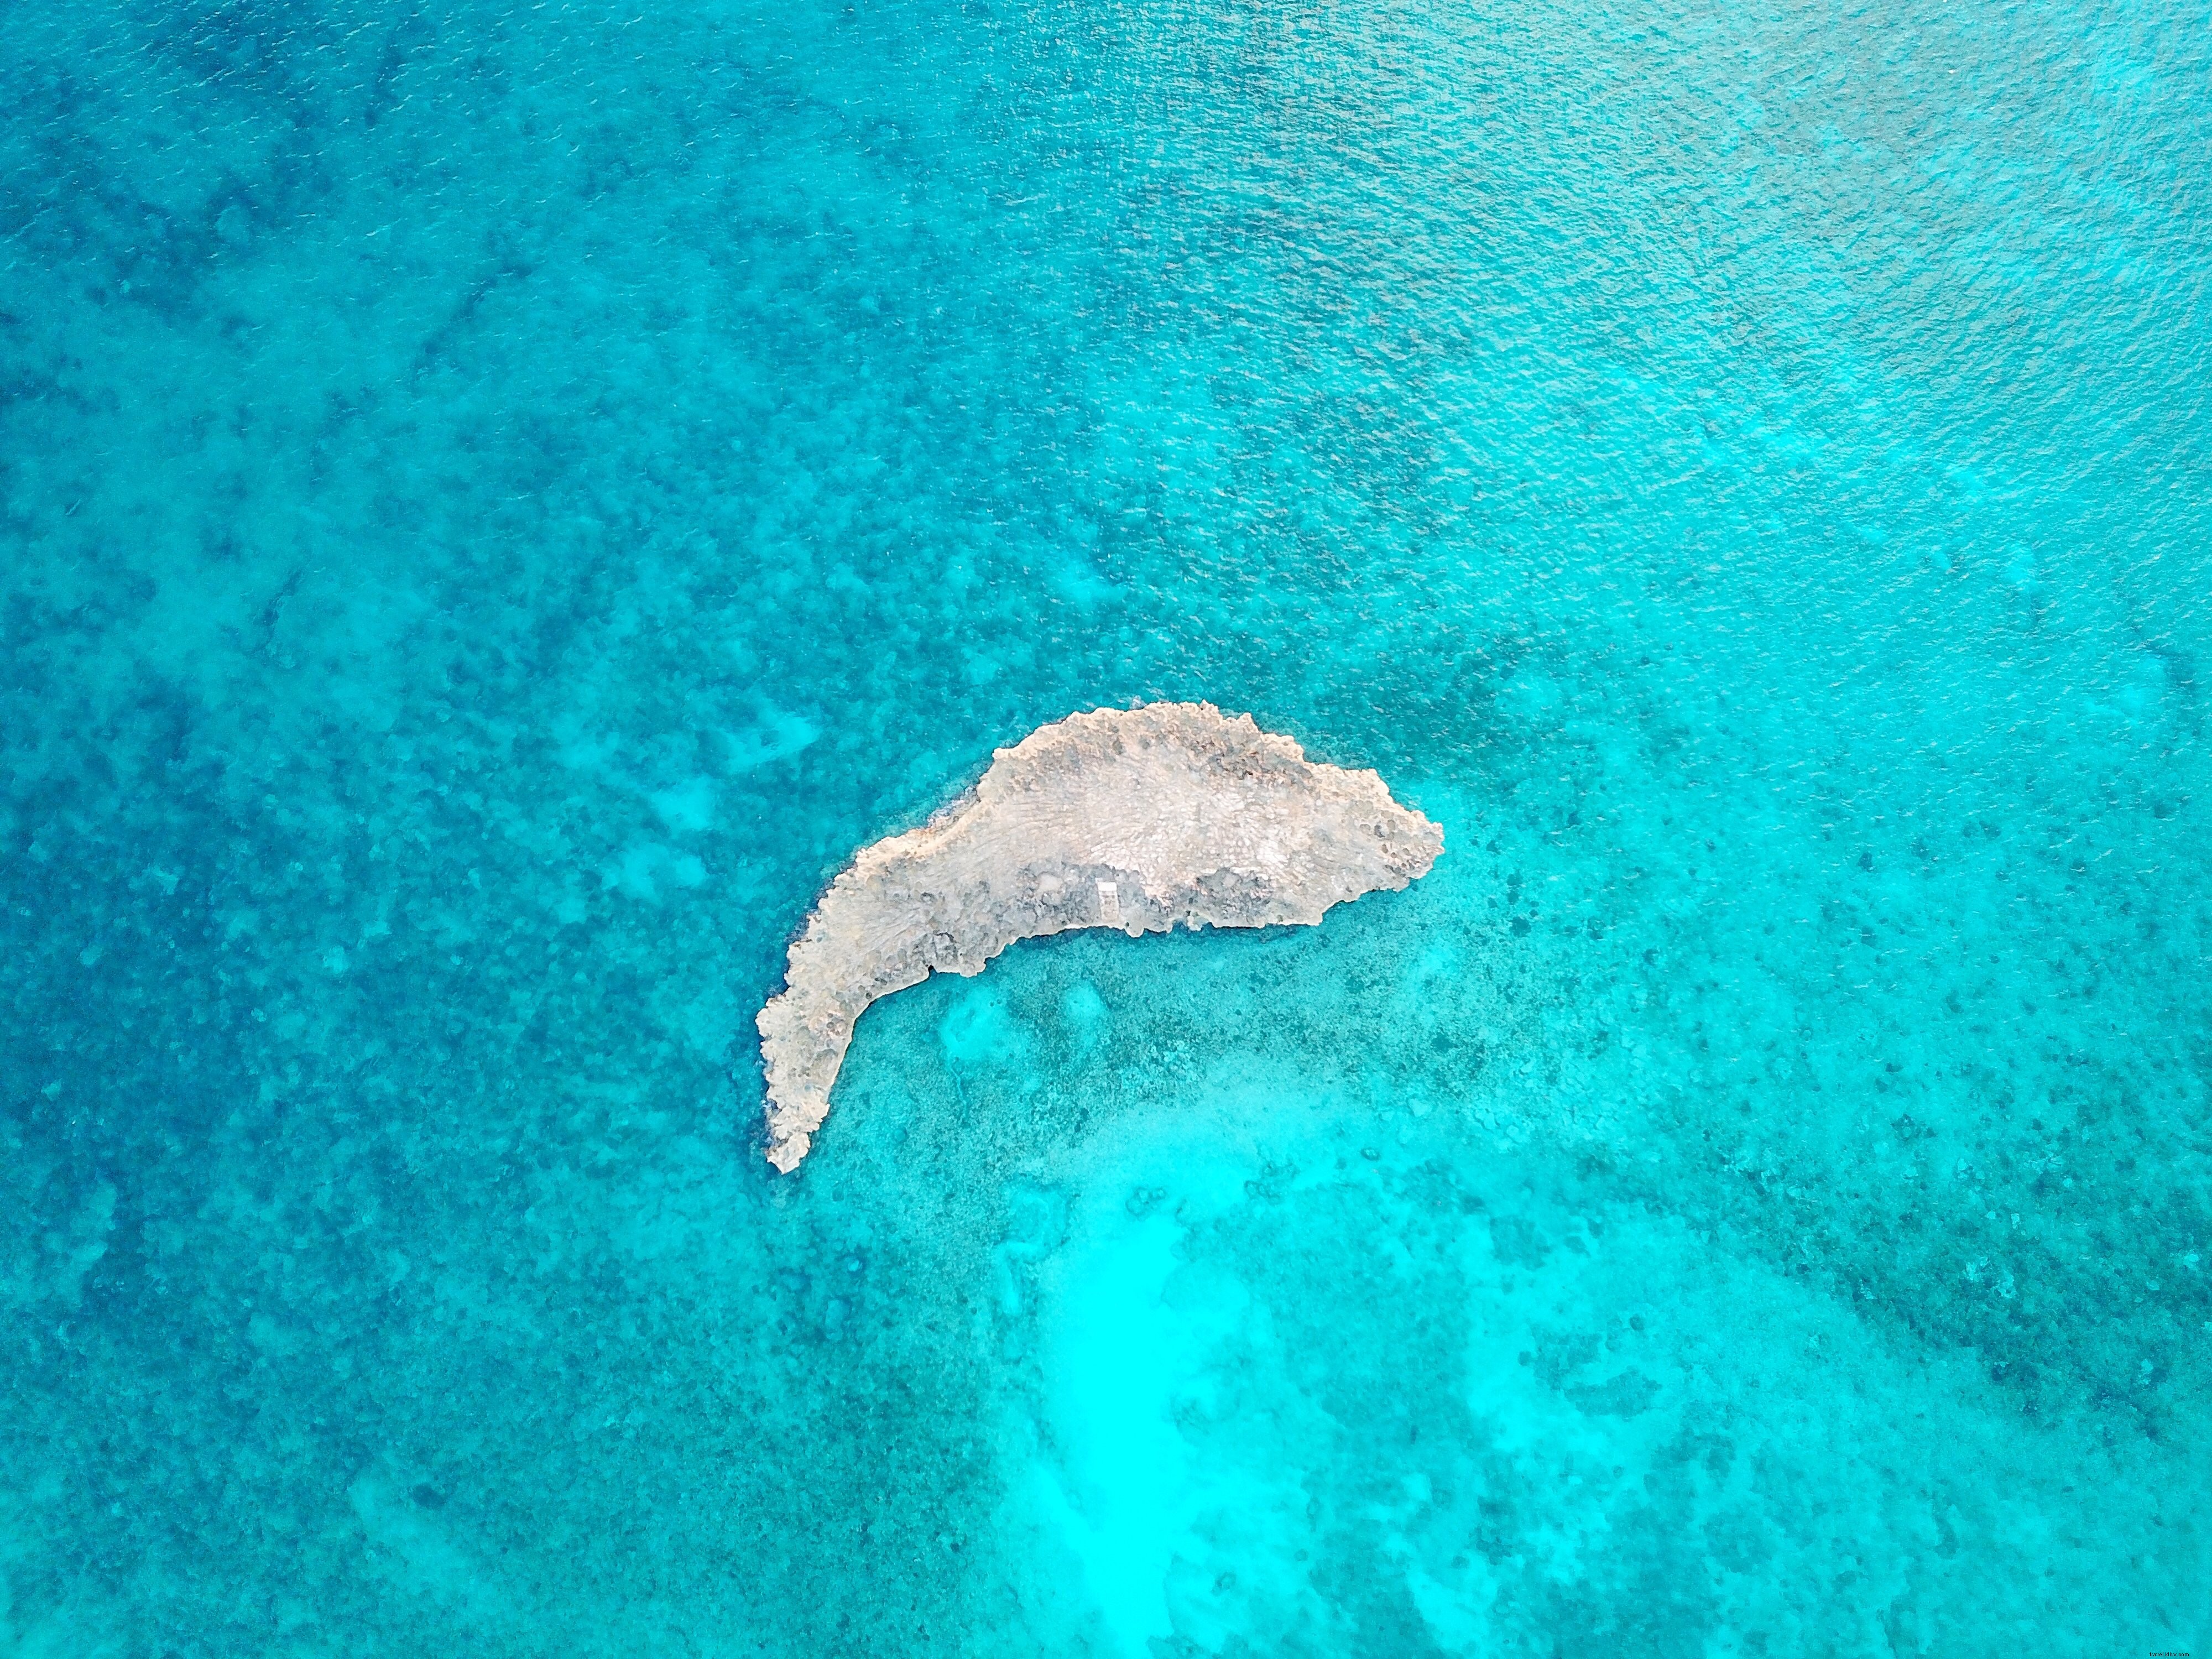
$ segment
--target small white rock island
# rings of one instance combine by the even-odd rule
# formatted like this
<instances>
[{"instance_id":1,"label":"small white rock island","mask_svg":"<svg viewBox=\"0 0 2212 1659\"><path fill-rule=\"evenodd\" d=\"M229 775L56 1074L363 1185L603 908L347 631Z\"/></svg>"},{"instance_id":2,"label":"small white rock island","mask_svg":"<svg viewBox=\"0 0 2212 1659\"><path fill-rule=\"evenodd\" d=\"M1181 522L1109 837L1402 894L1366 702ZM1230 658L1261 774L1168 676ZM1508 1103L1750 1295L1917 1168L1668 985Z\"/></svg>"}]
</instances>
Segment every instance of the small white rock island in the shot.
<instances>
[{"instance_id":1,"label":"small white rock island","mask_svg":"<svg viewBox=\"0 0 2212 1659\"><path fill-rule=\"evenodd\" d=\"M940 971L973 976L1016 939L1102 926L1138 934L1174 927L1313 925L1331 905L1381 889L1399 890L1426 873L1443 848L1441 827L1395 801L1376 773L1307 762L1297 743L1205 703L1158 703L1068 716L1000 750L974 789L921 828L867 847L823 894L789 955L786 988L757 1016L767 1080L768 1159L781 1171L797 1167L829 1111L830 1092L860 1013L873 1001Z\"/></svg>"}]
</instances>

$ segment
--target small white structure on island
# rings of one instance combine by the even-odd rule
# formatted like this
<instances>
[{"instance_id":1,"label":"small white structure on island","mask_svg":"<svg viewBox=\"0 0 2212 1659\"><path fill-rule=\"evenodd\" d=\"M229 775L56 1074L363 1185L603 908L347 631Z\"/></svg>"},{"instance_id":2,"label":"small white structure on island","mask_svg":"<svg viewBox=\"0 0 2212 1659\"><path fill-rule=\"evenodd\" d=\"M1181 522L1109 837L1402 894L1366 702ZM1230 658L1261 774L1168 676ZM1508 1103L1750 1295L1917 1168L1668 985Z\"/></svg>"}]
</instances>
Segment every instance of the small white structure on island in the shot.
<instances>
[{"instance_id":1,"label":"small white structure on island","mask_svg":"<svg viewBox=\"0 0 2212 1659\"><path fill-rule=\"evenodd\" d=\"M873 1000L942 971L972 976L1016 939L1102 926L1136 934L1173 927L1316 924L1328 906L1381 889L1399 890L1426 873L1443 848L1441 827L1395 801L1376 774L1308 762L1295 740L1261 731L1249 715L1226 719L1212 704L1161 703L1068 716L1000 750L975 788L921 828L867 847L823 893L789 954L786 987L757 1017L767 1079L768 1159L782 1171L797 1167L829 1111L830 1091L860 1014Z\"/></svg>"}]
</instances>

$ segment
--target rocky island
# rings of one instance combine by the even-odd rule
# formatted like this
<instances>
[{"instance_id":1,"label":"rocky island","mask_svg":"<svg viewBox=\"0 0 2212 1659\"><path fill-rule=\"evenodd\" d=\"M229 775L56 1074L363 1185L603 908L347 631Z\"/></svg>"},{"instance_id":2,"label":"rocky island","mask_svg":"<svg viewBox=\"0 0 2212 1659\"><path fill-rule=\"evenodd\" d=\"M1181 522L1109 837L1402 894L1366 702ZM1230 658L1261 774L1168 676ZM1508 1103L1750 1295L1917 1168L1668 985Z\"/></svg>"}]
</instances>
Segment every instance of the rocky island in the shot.
<instances>
[{"instance_id":1,"label":"rocky island","mask_svg":"<svg viewBox=\"0 0 2212 1659\"><path fill-rule=\"evenodd\" d=\"M1000 750L974 789L920 828L867 847L823 893L789 953L786 987L757 1016L767 1081L768 1159L781 1171L797 1167L828 1113L830 1091L860 1014L874 1000L942 971L972 976L1015 940L1078 928L1114 927L1134 935L1174 927L1316 924L1329 906L1381 889L1400 890L1427 872L1443 847L1441 827L1395 801L1376 773L1308 762L1297 743L1205 703L1160 703L1070 715Z\"/></svg>"}]
</instances>

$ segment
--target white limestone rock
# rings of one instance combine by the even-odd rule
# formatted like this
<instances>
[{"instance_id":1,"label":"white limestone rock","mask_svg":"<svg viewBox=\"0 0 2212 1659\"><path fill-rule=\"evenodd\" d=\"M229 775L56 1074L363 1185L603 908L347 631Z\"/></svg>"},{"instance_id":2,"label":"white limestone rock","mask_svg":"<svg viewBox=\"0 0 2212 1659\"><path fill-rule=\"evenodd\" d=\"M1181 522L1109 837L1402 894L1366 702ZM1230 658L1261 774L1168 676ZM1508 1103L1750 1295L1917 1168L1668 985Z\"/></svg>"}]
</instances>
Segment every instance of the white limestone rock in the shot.
<instances>
[{"instance_id":1,"label":"white limestone rock","mask_svg":"<svg viewBox=\"0 0 2212 1659\"><path fill-rule=\"evenodd\" d=\"M1296 741L1261 731L1249 716L1225 718L1212 704L1158 703L1069 716L1001 750L975 788L921 828L867 847L824 892L789 954L786 988L757 1017L767 1079L768 1158L787 1172L800 1162L829 1110L830 1091L860 1013L874 1000L941 971L973 976L1014 940L1077 928L1111 926L1135 935L1174 927L1316 924L1328 906L1380 889L1401 890L1426 872L1443 848L1441 827L1395 801L1376 774L1307 762Z\"/></svg>"}]
</instances>

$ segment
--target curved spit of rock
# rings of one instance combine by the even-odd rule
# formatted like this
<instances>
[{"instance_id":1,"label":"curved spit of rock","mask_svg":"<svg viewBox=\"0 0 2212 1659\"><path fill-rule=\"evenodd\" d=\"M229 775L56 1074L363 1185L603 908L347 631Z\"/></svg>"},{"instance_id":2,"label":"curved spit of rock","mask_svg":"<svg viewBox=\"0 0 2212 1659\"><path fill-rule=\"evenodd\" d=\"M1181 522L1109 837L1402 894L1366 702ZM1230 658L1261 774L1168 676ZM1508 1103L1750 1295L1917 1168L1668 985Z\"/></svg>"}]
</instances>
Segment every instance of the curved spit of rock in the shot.
<instances>
[{"instance_id":1,"label":"curved spit of rock","mask_svg":"<svg viewBox=\"0 0 2212 1659\"><path fill-rule=\"evenodd\" d=\"M1000 751L975 789L921 828L867 847L825 891L789 954L787 988L757 1017L767 1077L768 1158L787 1172L800 1162L829 1110L830 1095L860 1014L875 1000L943 971L973 976L1015 939L1103 926L1136 934L1174 927L1316 924L1328 906L1378 889L1401 889L1426 872L1443 847L1441 827L1395 801L1376 774L1307 762L1297 743L1206 704L1158 704L1071 715Z\"/></svg>"}]
</instances>

